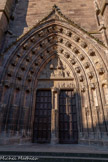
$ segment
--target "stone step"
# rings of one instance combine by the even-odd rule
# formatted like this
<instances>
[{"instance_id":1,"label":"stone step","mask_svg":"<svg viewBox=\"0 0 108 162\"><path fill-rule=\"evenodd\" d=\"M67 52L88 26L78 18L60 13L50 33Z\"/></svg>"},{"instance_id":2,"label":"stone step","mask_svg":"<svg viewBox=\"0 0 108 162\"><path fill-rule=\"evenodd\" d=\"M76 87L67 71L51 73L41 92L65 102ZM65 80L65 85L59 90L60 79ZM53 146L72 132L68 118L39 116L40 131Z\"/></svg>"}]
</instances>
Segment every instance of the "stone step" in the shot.
<instances>
[{"instance_id":1,"label":"stone step","mask_svg":"<svg viewBox=\"0 0 108 162\"><path fill-rule=\"evenodd\" d=\"M22 161L29 161L25 159L28 158L26 157L33 159L31 158L35 158L36 160L34 161L43 162L70 162L70 161L73 162L73 161L76 162L108 162L108 154L99 154L95 153L97 154L89 153L66 153L58 152L60 153L50 152L24 152L8 151L0 151L0 157L4 156L5 157L14 157L16 158L15 162L18 159ZM0 160L1 162L2 160L2 159ZM11 160L13 161L15 160ZM34 160L30 160L32 161Z\"/></svg>"}]
</instances>

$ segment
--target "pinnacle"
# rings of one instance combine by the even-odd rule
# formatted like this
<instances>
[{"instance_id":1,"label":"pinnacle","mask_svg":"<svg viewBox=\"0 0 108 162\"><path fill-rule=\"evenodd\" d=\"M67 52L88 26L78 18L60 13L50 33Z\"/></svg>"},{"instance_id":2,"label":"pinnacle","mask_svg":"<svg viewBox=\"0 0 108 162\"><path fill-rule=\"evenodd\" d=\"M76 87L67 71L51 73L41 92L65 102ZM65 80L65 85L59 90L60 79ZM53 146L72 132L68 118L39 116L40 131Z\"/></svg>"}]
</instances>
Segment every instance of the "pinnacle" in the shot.
<instances>
[{"instance_id":1,"label":"pinnacle","mask_svg":"<svg viewBox=\"0 0 108 162\"><path fill-rule=\"evenodd\" d=\"M53 9L60 10L60 9L55 3L53 6Z\"/></svg>"}]
</instances>

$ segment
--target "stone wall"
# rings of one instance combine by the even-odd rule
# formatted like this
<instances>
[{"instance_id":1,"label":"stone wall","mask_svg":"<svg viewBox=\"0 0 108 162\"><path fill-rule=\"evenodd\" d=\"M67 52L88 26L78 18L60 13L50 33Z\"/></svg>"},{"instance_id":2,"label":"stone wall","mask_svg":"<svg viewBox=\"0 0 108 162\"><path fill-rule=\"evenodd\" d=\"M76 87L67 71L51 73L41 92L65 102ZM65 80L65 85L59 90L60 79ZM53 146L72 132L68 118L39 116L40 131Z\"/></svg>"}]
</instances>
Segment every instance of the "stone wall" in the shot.
<instances>
[{"instance_id":1,"label":"stone wall","mask_svg":"<svg viewBox=\"0 0 108 162\"><path fill-rule=\"evenodd\" d=\"M3 0L1 1L0 2L0 43L2 40L5 32L6 32L10 17L11 13L11 11L13 4L14 0ZM1 43L0 45L1 47Z\"/></svg>"},{"instance_id":2,"label":"stone wall","mask_svg":"<svg viewBox=\"0 0 108 162\"><path fill-rule=\"evenodd\" d=\"M107 0L99 1L101 0L88 0L86 4L83 0L77 0L77 4L75 0L26 0L27 1L18 0L15 9L13 13L14 19L15 20L10 20L9 27L9 31L12 31L6 34L5 48L7 47L13 42L20 36L26 32L34 25L41 20L46 16L47 16L52 9L52 6L55 4L60 8L64 15L79 25L86 30L91 34L103 41L105 42L105 37L103 33L100 29L98 22L99 18L99 23L103 23L104 22L106 28L108 28L107 16L108 10ZM0 29L0 40L2 39L3 35L3 34L6 30L8 24L12 3L14 3L17 1L9 0L4 0L0 2ZM98 19L96 13L98 7L102 11L103 7L104 9L103 16L99 15L98 15ZM97 8L96 2L98 6ZM106 33L108 34L108 30Z\"/></svg>"},{"instance_id":3,"label":"stone wall","mask_svg":"<svg viewBox=\"0 0 108 162\"><path fill-rule=\"evenodd\" d=\"M41 20L46 16L47 16L52 9L52 6L55 4L59 7L64 15L70 19L75 22L83 28L91 33L95 34L98 38L102 39L101 37L101 33L98 32L97 22L96 18L94 1L88 0L86 4L83 0L77 0L77 4L76 1L76 0L37 0L27 0L25 1L19 0L16 6L16 8L14 12L15 20L10 22L10 30L12 31L13 35L7 35L6 43L6 47L7 46L17 39L19 36L27 31L34 25L39 21Z\"/></svg>"}]
</instances>

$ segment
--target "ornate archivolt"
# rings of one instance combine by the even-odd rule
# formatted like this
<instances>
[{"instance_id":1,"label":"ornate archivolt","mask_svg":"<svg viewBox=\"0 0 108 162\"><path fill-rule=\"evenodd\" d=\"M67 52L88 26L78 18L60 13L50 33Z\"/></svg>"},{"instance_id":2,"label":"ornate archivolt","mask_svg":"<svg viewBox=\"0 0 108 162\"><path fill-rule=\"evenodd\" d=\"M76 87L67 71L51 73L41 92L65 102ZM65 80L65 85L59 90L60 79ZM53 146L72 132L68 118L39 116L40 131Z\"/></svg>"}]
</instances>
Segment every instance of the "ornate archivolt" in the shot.
<instances>
[{"instance_id":1,"label":"ornate archivolt","mask_svg":"<svg viewBox=\"0 0 108 162\"><path fill-rule=\"evenodd\" d=\"M60 16L59 12L55 8L51 14L37 26L19 41L19 44L13 52L10 51L11 54L7 60L8 61L4 61L4 68L1 79L2 86L1 87L1 101L0 99L1 107L1 131L5 128L5 132L9 130L14 134L16 131L23 130L22 132L30 135L31 130L33 122L35 107L36 90L38 85L38 80L45 79L64 79L72 81L75 86L75 93L77 93L81 101L78 112L83 112L78 116L82 116L81 122L82 124L80 128L81 133L86 130L84 129L94 132L97 125L98 125L98 130L105 132L107 131L107 116L108 112L107 108L108 104L107 98L108 94L108 89L107 74L108 72L107 63L105 59L105 52L106 48L101 45L99 45L96 41L74 25L72 25L64 18Z\"/></svg>"}]
</instances>

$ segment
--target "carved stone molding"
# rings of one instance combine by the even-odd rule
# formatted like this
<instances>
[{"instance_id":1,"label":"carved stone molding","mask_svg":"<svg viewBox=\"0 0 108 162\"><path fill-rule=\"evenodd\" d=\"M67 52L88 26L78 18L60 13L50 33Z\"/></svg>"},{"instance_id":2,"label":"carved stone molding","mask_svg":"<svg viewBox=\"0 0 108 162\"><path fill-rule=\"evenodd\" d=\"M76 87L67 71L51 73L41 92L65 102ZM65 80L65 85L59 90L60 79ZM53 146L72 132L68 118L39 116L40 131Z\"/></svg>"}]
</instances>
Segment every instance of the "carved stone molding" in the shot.
<instances>
[{"instance_id":1,"label":"carved stone molding","mask_svg":"<svg viewBox=\"0 0 108 162\"><path fill-rule=\"evenodd\" d=\"M17 56L19 59L22 55L22 53L18 52L17 55Z\"/></svg>"},{"instance_id":2,"label":"carved stone molding","mask_svg":"<svg viewBox=\"0 0 108 162\"><path fill-rule=\"evenodd\" d=\"M72 45L71 44L68 40L65 44L68 48L71 48Z\"/></svg>"},{"instance_id":3,"label":"carved stone molding","mask_svg":"<svg viewBox=\"0 0 108 162\"><path fill-rule=\"evenodd\" d=\"M21 74L17 74L17 78L18 80L22 80L22 75Z\"/></svg>"},{"instance_id":4,"label":"carved stone molding","mask_svg":"<svg viewBox=\"0 0 108 162\"><path fill-rule=\"evenodd\" d=\"M90 56L95 56L96 55L95 52L95 50L94 52L91 48L88 52Z\"/></svg>"},{"instance_id":5,"label":"carved stone molding","mask_svg":"<svg viewBox=\"0 0 108 162\"><path fill-rule=\"evenodd\" d=\"M89 68L90 65L89 62L86 62L84 65L84 66L86 69Z\"/></svg>"},{"instance_id":6,"label":"carved stone molding","mask_svg":"<svg viewBox=\"0 0 108 162\"><path fill-rule=\"evenodd\" d=\"M67 36L71 37L72 36L72 32L68 31L66 33Z\"/></svg>"},{"instance_id":7,"label":"carved stone molding","mask_svg":"<svg viewBox=\"0 0 108 162\"><path fill-rule=\"evenodd\" d=\"M23 71L25 71L26 68L24 64L20 64L22 65L20 66Z\"/></svg>"},{"instance_id":8,"label":"carved stone molding","mask_svg":"<svg viewBox=\"0 0 108 162\"><path fill-rule=\"evenodd\" d=\"M90 85L91 89L96 89L96 84L95 83L91 83Z\"/></svg>"},{"instance_id":9,"label":"carved stone molding","mask_svg":"<svg viewBox=\"0 0 108 162\"><path fill-rule=\"evenodd\" d=\"M82 41L81 43L81 47L86 48L87 47L87 43Z\"/></svg>"},{"instance_id":10,"label":"carved stone molding","mask_svg":"<svg viewBox=\"0 0 108 162\"><path fill-rule=\"evenodd\" d=\"M71 62L74 66L76 64L76 60L73 58L72 57Z\"/></svg>"},{"instance_id":11,"label":"carved stone molding","mask_svg":"<svg viewBox=\"0 0 108 162\"><path fill-rule=\"evenodd\" d=\"M76 67L75 69L77 73L80 73L81 71L80 67Z\"/></svg>"},{"instance_id":12,"label":"carved stone molding","mask_svg":"<svg viewBox=\"0 0 108 162\"><path fill-rule=\"evenodd\" d=\"M84 76L82 74L79 78L80 82L83 82L84 80Z\"/></svg>"},{"instance_id":13,"label":"carved stone molding","mask_svg":"<svg viewBox=\"0 0 108 162\"><path fill-rule=\"evenodd\" d=\"M27 50L28 46L28 43L26 43L23 45L23 49L26 50Z\"/></svg>"},{"instance_id":14,"label":"carved stone molding","mask_svg":"<svg viewBox=\"0 0 108 162\"><path fill-rule=\"evenodd\" d=\"M75 46L72 51L76 54L80 53L79 52L79 51Z\"/></svg>"},{"instance_id":15,"label":"carved stone molding","mask_svg":"<svg viewBox=\"0 0 108 162\"><path fill-rule=\"evenodd\" d=\"M84 92L86 91L86 87L84 86L81 87L81 92L85 93Z\"/></svg>"},{"instance_id":16,"label":"carved stone molding","mask_svg":"<svg viewBox=\"0 0 108 162\"><path fill-rule=\"evenodd\" d=\"M70 54L67 52L65 52L65 57L68 58L70 57Z\"/></svg>"},{"instance_id":17,"label":"carved stone molding","mask_svg":"<svg viewBox=\"0 0 108 162\"><path fill-rule=\"evenodd\" d=\"M40 37L44 36L44 31L40 31L39 33L38 31L38 36ZM47 29L48 31L49 33L49 28ZM51 26L51 28L52 28L52 27Z\"/></svg>"},{"instance_id":18,"label":"carved stone molding","mask_svg":"<svg viewBox=\"0 0 108 162\"><path fill-rule=\"evenodd\" d=\"M27 56L26 59L27 62L30 62L31 58L30 56Z\"/></svg>"},{"instance_id":19,"label":"carved stone molding","mask_svg":"<svg viewBox=\"0 0 108 162\"><path fill-rule=\"evenodd\" d=\"M35 42L35 36L33 36L30 38L31 42Z\"/></svg>"},{"instance_id":20,"label":"carved stone molding","mask_svg":"<svg viewBox=\"0 0 108 162\"><path fill-rule=\"evenodd\" d=\"M15 60L14 59L11 63L11 65L15 67L17 65L17 61Z\"/></svg>"},{"instance_id":21,"label":"carved stone molding","mask_svg":"<svg viewBox=\"0 0 108 162\"><path fill-rule=\"evenodd\" d=\"M85 57L82 53L79 57L82 62L85 58Z\"/></svg>"},{"instance_id":22,"label":"carved stone molding","mask_svg":"<svg viewBox=\"0 0 108 162\"><path fill-rule=\"evenodd\" d=\"M99 75L101 75L105 73L104 68L100 68L99 71L98 69Z\"/></svg>"},{"instance_id":23,"label":"carved stone molding","mask_svg":"<svg viewBox=\"0 0 108 162\"><path fill-rule=\"evenodd\" d=\"M10 78L11 76L12 78L13 72L12 70L8 70L7 74Z\"/></svg>"},{"instance_id":24,"label":"carved stone molding","mask_svg":"<svg viewBox=\"0 0 108 162\"><path fill-rule=\"evenodd\" d=\"M88 75L89 79L92 79L94 77L94 73L93 72L89 72Z\"/></svg>"},{"instance_id":25,"label":"carved stone molding","mask_svg":"<svg viewBox=\"0 0 108 162\"><path fill-rule=\"evenodd\" d=\"M73 39L77 42L79 42L80 38L80 36L79 38L76 34Z\"/></svg>"}]
</instances>

